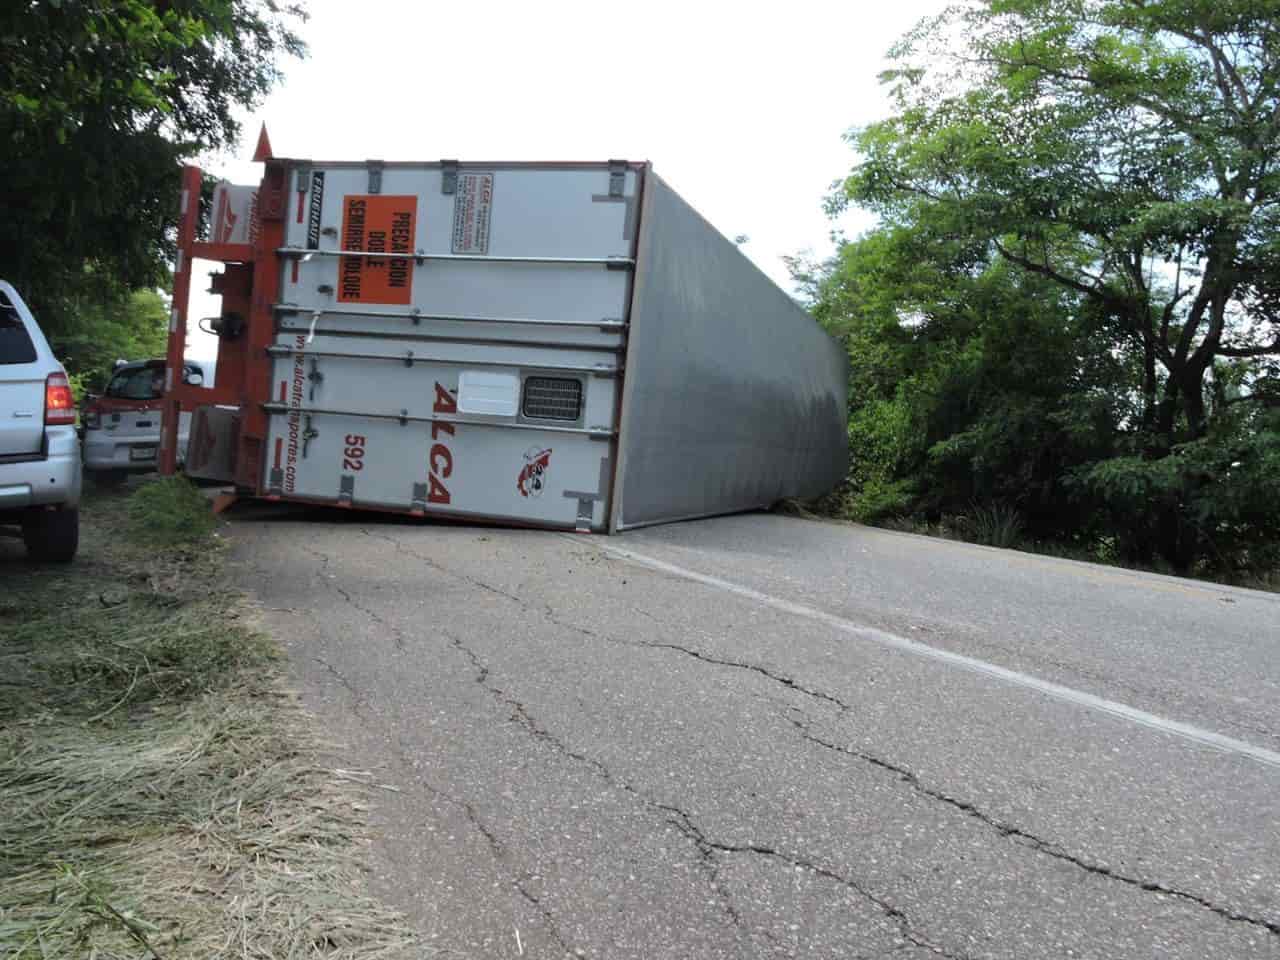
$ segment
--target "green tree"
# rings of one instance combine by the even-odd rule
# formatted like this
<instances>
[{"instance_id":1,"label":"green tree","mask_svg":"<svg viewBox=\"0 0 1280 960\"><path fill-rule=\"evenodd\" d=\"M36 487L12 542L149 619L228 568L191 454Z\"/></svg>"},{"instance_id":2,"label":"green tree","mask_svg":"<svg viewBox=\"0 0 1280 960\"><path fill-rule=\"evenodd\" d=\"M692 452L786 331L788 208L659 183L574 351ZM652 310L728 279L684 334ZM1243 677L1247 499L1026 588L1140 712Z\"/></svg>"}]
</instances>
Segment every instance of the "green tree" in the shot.
<instances>
[{"instance_id":1,"label":"green tree","mask_svg":"<svg viewBox=\"0 0 1280 960\"><path fill-rule=\"evenodd\" d=\"M118 312L133 289L164 287L171 258L180 162L201 153L233 146L240 131L233 111L254 106L279 78L278 59L305 51L293 28L303 16L300 6L265 0L25 0L0 6L0 187L0 275L14 283L36 310L54 339L75 326L77 313L88 301Z\"/></svg>"},{"instance_id":2,"label":"green tree","mask_svg":"<svg viewBox=\"0 0 1280 960\"><path fill-rule=\"evenodd\" d=\"M169 311L167 299L154 290L142 289L122 299L96 302L84 298L75 302L52 345L68 370L80 372L79 383L83 388L96 391L104 388L115 361L119 359L133 360L163 357L166 349Z\"/></svg>"},{"instance_id":3,"label":"green tree","mask_svg":"<svg viewBox=\"0 0 1280 960\"><path fill-rule=\"evenodd\" d=\"M898 65L885 76L896 106L895 117L862 131L855 139L865 158L846 183L842 197L877 209L889 222L910 222L942 235L965 234L994 247L1008 261L1077 293L1143 358L1141 421L1151 444L1164 447L1208 433L1208 383L1219 360L1263 358L1263 376L1275 376L1280 341L1280 1L1263 0L988 0L965 5L924 24L893 51Z\"/></svg>"},{"instance_id":4,"label":"green tree","mask_svg":"<svg viewBox=\"0 0 1280 960\"><path fill-rule=\"evenodd\" d=\"M1105 336L1096 336L1091 316L1078 310L1077 295L998 259L975 265L963 243L937 244L904 227L884 228L843 246L837 259L816 279L814 307L817 317L849 346L850 358L851 514L863 520L910 512L934 519L964 515L976 505L998 504L1016 510L1032 539L1073 540L1085 547L1095 534L1087 508L1072 502L1069 484L1072 469L1114 453L1120 421L1131 412L1124 400L1132 375Z\"/></svg>"},{"instance_id":5,"label":"green tree","mask_svg":"<svg viewBox=\"0 0 1280 960\"><path fill-rule=\"evenodd\" d=\"M1034 277L1071 307L1075 363L1105 364L1108 351L1133 379L1112 381L1116 456L1130 456L1128 474L1103 459L1067 471L1077 499L1106 514L1143 473L1150 496L1125 533L1138 560L1157 554L1183 570L1214 554L1231 519L1206 507L1223 489L1222 464L1238 463L1241 443L1255 450L1266 435L1280 369L1280 7L1278 0L972 0L920 25L893 50L894 67L884 75L894 105L893 116L852 135L862 158L832 200L835 210L854 202L879 213L888 231L905 231L930 263L944 249L951 293L968 304L973 294L966 280L1006 268L1020 272L1017 288L1030 293ZM993 438L970 432L936 453L986 448ZM1035 339L1026 328L1014 350L1035 353ZM1259 538L1267 525L1241 521ZM1200 455L1211 446L1225 457Z\"/></svg>"}]
</instances>

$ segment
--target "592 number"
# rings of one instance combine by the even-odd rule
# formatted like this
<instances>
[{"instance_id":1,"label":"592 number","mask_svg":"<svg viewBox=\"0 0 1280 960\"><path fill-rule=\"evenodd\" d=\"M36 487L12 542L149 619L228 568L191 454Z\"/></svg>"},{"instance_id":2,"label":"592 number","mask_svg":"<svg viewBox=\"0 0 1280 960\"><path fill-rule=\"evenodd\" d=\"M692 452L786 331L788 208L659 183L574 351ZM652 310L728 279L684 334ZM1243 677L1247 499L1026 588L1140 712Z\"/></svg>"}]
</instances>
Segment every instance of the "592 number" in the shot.
<instances>
[{"instance_id":1,"label":"592 number","mask_svg":"<svg viewBox=\"0 0 1280 960\"><path fill-rule=\"evenodd\" d=\"M362 435L348 434L345 438L343 469L350 471L360 471L363 467L363 458L365 454L366 437Z\"/></svg>"}]
</instances>

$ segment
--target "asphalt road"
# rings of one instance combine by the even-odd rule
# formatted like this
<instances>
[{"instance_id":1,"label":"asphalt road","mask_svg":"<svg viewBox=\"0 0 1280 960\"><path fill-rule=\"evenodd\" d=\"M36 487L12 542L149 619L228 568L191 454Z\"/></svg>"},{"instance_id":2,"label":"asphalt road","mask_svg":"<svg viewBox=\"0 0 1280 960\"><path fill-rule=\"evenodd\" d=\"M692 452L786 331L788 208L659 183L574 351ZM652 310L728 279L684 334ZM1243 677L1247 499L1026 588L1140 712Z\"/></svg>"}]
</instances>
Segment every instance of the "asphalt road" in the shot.
<instances>
[{"instance_id":1,"label":"asphalt road","mask_svg":"<svg viewBox=\"0 0 1280 960\"><path fill-rule=\"evenodd\" d=\"M397 522L359 514L252 507L233 514L232 534L244 584L258 595L267 627L286 644L295 681L352 768L371 770L385 789L375 810L377 883L443 957L727 958L731 957L1280 958L1280 597L863 528L760 515L681 524L607 538Z\"/></svg>"}]
</instances>

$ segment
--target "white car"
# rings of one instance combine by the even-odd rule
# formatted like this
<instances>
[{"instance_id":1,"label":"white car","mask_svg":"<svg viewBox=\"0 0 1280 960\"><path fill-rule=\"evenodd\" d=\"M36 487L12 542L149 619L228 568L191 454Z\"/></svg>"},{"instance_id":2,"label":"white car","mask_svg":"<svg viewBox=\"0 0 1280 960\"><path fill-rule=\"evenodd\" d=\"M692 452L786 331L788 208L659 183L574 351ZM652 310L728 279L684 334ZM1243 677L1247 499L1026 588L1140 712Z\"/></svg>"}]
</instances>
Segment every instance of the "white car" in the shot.
<instances>
[{"instance_id":1,"label":"white car","mask_svg":"<svg viewBox=\"0 0 1280 960\"><path fill-rule=\"evenodd\" d=\"M103 395L87 399L82 411L84 467L96 483L109 486L122 482L129 473L156 470L161 431L165 376L165 360L117 362ZM211 364L189 360L184 363L184 381L192 385L210 384ZM185 411L179 416L178 462L185 457L192 413Z\"/></svg>"},{"instance_id":2,"label":"white car","mask_svg":"<svg viewBox=\"0 0 1280 960\"><path fill-rule=\"evenodd\" d=\"M70 562L78 547L81 486L81 455L76 429L76 407L65 370L54 356L33 315L12 286L0 280L0 527L19 527L29 555L34 559Z\"/></svg>"}]
</instances>

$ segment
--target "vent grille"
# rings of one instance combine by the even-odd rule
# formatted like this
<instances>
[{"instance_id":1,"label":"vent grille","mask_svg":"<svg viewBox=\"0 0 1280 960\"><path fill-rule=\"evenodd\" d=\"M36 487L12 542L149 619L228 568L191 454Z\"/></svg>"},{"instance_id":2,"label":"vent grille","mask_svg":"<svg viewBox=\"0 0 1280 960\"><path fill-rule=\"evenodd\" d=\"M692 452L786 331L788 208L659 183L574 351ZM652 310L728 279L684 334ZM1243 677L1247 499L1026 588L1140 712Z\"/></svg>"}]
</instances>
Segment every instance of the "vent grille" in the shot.
<instances>
[{"instance_id":1,"label":"vent grille","mask_svg":"<svg viewBox=\"0 0 1280 960\"><path fill-rule=\"evenodd\" d=\"M530 377L525 380L523 393L522 408L523 415L528 418L564 421L577 421L581 415L582 387L580 380L542 377Z\"/></svg>"}]
</instances>

